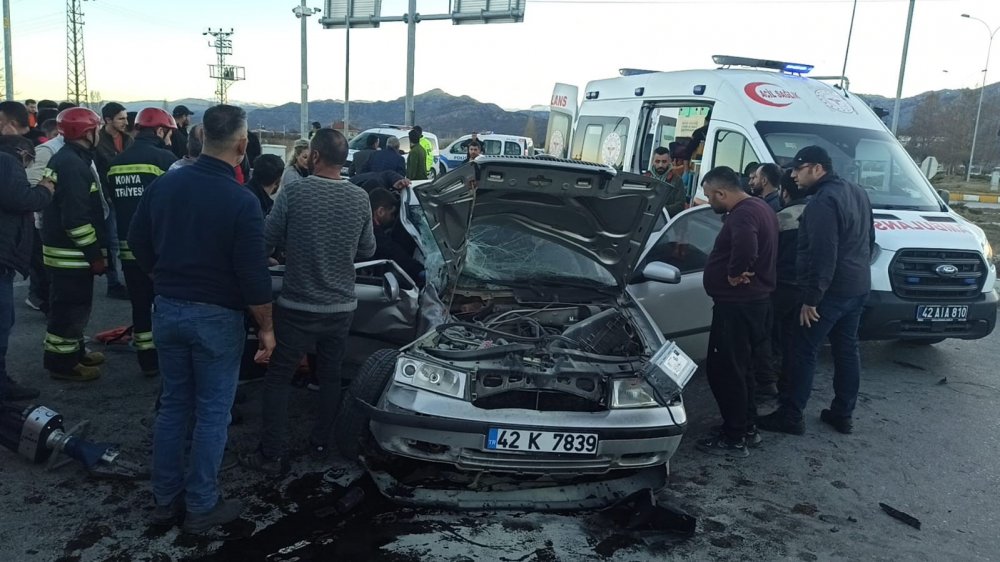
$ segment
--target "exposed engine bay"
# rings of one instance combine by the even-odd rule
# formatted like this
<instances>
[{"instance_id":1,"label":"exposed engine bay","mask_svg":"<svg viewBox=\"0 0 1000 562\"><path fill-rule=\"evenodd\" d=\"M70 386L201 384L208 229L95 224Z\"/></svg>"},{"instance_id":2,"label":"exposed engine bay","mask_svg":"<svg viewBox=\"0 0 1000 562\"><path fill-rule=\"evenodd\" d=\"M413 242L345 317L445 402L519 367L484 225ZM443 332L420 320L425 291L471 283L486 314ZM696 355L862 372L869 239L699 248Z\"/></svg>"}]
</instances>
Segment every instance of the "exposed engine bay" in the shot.
<instances>
[{"instance_id":1,"label":"exposed engine bay","mask_svg":"<svg viewBox=\"0 0 1000 562\"><path fill-rule=\"evenodd\" d=\"M457 364L465 364L475 372L470 385L471 399L476 406L486 409L509 408L527 408L542 411L601 411L611 407L611 378L635 377L648 361L650 346L644 342L629 314L614 304L576 304L554 303L532 305L505 299L482 301L476 300L452 306L454 312L448 321L417 342L415 347L435 358Z\"/></svg>"}]
</instances>

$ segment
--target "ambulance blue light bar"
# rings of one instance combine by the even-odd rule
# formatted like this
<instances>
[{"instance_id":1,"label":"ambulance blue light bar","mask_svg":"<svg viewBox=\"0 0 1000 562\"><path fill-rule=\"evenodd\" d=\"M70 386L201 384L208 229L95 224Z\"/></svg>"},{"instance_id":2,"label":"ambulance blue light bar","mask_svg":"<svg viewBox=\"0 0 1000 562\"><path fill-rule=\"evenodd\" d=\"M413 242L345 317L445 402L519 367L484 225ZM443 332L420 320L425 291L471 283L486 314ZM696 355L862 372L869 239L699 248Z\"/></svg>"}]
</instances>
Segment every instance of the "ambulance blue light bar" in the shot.
<instances>
[{"instance_id":1,"label":"ambulance blue light bar","mask_svg":"<svg viewBox=\"0 0 1000 562\"><path fill-rule=\"evenodd\" d=\"M711 58L715 64L726 67L734 66L756 68L760 68L779 71L792 74L804 75L813 70L814 66L807 64L782 61L777 61L725 55L715 55Z\"/></svg>"}]
</instances>

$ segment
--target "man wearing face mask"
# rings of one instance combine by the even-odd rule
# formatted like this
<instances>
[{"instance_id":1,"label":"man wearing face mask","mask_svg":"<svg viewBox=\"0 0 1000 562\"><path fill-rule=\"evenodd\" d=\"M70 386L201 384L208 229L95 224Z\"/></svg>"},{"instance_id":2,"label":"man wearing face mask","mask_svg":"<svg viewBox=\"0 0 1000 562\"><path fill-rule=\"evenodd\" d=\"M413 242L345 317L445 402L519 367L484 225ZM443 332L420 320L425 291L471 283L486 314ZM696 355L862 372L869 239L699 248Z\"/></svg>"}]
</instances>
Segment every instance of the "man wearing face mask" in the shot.
<instances>
[{"instance_id":1,"label":"man wearing face mask","mask_svg":"<svg viewBox=\"0 0 1000 562\"><path fill-rule=\"evenodd\" d=\"M161 108L145 108L137 114L135 126L137 131L135 141L120 154L111 160L107 178L116 219L117 231L109 234L118 238L120 251L119 255L132 308L133 340L141 372L147 376L156 376L158 372L157 354L153 340L151 310L153 299L153 282L138 266L128 244L128 229L142 195L152 182L167 172L176 159L169 149L172 133L178 129L174 118Z\"/></svg>"},{"instance_id":2,"label":"man wearing face mask","mask_svg":"<svg viewBox=\"0 0 1000 562\"><path fill-rule=\"evenodd\" d=\"M53 201L44 211L41 230L43 258L50 280L48 325L44 343L44 365L54 379L72 381L91 381L101 376L99 366L105 362L102 353L88 353L83 346L84 331L89 320L93 296L93 276L105 274L107 263L102 248L106 247L104 225L104 205L100 188L91 170L101 121L97 114L87 108L69 108L60 113L57 118L58 131L65 141L63 148L53 155L42 175L56 186Z\"/></svg>"}]
</instances>

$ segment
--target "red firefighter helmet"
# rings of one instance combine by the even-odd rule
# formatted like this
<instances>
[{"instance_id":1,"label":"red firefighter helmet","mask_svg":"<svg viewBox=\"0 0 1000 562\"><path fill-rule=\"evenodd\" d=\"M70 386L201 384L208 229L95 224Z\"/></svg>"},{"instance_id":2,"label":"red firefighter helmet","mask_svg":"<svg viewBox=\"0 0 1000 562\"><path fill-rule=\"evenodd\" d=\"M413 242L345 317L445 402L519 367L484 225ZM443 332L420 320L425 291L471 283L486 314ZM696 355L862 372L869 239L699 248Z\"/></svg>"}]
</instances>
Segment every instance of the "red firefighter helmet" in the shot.
<instances>
[{"instance_id":1,"label":"red firefighter helmet","mask_svg":"<svg viewBox=\"0 0 1000 562\"><path fill-rule=\"evenodd\" d=\"M162 127L174 130L178 128L175 119L169 113L162 109L149 107L142 109L136 117L135 124L136 128L153 128Z\"/></svg>"},{"instance_id":2,"label":"red firefighter helmet","mask_svg":"<svg viewBox=\"0 0 1000 562\"><path fill-rule=\"evenodd\" d=\"M56 119L58 133L63 136L66 141L83 140L90 131L99 129L101 126L101 119L98 114L88 108L78 107L72 107L64 110L57 115Z\"/></svg>"}]
</instances>

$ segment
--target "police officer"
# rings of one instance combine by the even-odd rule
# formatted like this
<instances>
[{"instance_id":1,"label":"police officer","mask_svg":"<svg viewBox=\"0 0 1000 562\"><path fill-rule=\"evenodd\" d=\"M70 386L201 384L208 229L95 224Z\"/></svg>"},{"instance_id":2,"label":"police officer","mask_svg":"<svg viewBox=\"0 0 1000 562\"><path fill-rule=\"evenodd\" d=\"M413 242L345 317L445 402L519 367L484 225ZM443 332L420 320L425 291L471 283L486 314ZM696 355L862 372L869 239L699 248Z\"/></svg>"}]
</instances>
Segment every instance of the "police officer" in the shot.
<instances>
[{"instance_id":1,"label":"police officer","mask_svg":"<svg viewBox=\"0 0 1000 562\"><path fill-rule=\"evenodd\" d=\"M138 113L135 124L137 133L133 144L111 161L108 173L108 179L117 225L117 232L108 234L118 236L123 273L132 307L133 341L142 374L155 377L158 373L157 353L153 342L151 311L154 296L152 280L140 269L128 245L128 229L143 192L153 181L166 172L177 159L169 149L173 132L177 130L177 123L170 114L160 108L145 108Z\"/></svg>"},{"instance_id":2,"label":"police officer","mask_svg":"<svg viewBox=\"0 0 1000 562\"><path fill-rule=\"evenodd\" d=\"M43 260L50 277L50 307L44 346L44 366L56 380L89 381L100 377L99 366L104 363L103 353L87 352L83 345L84 331L89 320L93 297L93 276L106 272L106 259L103 253L104 239L105 202L91 166L102 119L90 109L75 107L60 112L57 117L57 129L65 141L65 146L52 156L42 175L56 186L52 202L44 211L42 225Z\"/></svg>"}]
</instances>

